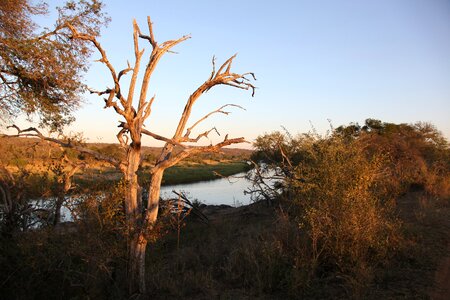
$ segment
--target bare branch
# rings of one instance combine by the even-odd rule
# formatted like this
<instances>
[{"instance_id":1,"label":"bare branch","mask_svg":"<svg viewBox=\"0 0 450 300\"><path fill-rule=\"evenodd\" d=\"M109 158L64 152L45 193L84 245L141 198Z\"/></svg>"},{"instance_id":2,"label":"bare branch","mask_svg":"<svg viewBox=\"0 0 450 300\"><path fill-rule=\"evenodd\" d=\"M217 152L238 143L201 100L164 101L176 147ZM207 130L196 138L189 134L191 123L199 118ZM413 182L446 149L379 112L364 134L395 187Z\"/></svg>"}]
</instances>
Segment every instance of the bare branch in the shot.
<instances>
[{"instance_id":1,"label":"bare branch","mask_svg":"<svg viewBox=\"0 0 450 300\"><path fill-rule=\"evenodd\" d=\"M132 77L130 81L130 85L127 98L127 105L130 106L132 105L135 88L138 74L139 73L140 63L141 58L144 53L145 49L141 51L139 51L139 46L138 35L139 29L138 25L134 19L133 22L133 40L134 44L135 60L135 65L134 65Z\"/></svg>"},{"instance_id":2,"label":"bare branch","mask_svg":"<svg viewBox=\"0 0 450 300\"><path fill-rule=\"evenodd\" d=\"M149 131L143 128L141 131L141 133L149 136L152 137L157 140L163 141L167 143L185 148L186 146L178 142L173 140Z\"/></svg>"},{"instance_id":3,"label":"bare branch","mask_svg":"<svg viewBox=\"0 0 450 300\"><path fill-rule=\"evenodd\" d=\"M135 30L136 34L138 33L140 37L149 41L153 48L149 61L145 70L141 86L141 90L139 98L139 104L142 106L147 98L148 85L149 86L151 76L156 66L161 58L165 53L170 51L171 48L180 43L190 38L190 36L184 36L176 40L172 40L164 42L161 46L158 46L154 36L152 24L150 17L148 17L147 20L150 35L148 36L142 34L136 23Z\"/></svg>"},{"instance_id":4,"label":"bare branch","mask_svg":"<svg viewBox=\"0 0 450 300\"><path fill-rule=\"evenodd\" d=\"M149 62L144 73L139 101L140 103L144 102L147 98L147 94L148 88L150 82L150 78L156 66L163 55L176 45L190 38L190 36L184 36L176 40L166 42L162 45L153 49ZM156 46L156 41L155 44Z\"/></svg>"},{"instance_id":5,"label":"bare branch","mask_svg":"<svg viewBox=\"0 0 450 300\"><path fill-rule=\"evenodd\" d=\"M72 38L88 41L92 42L99 52L102 58L99 61L105 64L109 70L111 74L112 78L114 82L115 88L114 90L115 94L125 109L125 99L121 95L120 89L119 78L114 68L108 59L105 51L95 37L90 35L84 34L79 33L70 23L67 23L67 26L72 33Z\"/></svg>"},{"instance_id":6,"label":"bare branch","mask_svg":"<svg viewBox=\"0 0 450 300\"><path fill-rule=\"evenodd\" d=\"M159 163L158 167L164 169L172 166L176 164L182 160L192 155L200 153L215 152L219 152L221 148L234 144L243 143L249 143L242 137L236 138L228 139L226 138L221 142L215 145L203 146L185 148L185 149L174 156L164 160Z\"/></svg>"},{"instance_id":7,"label":"bare branch","mask_svg":"<svg viewBox=\"0 0 450 300\"><path fill-rule=\"evenodd\" d=\"M91 94L98 94L96 95L101 96L105 94L110 94L112 90L113 89L108 88L103 91L97 91L89 88L88 90L90 93Z\"/></svg>"},{"instance_id":8,"label":"bare branch","mask_svg":"<svg viewBox=\"0 0 450 300\"><path fill-rule=\"evenodd\" d=\"M223 73L222 74L229 74L230 69L231 67L232 61L236 58L237 54L238 53L236 53L223 63L221 67L218 70L216 74L216 77L222 73L221 72L226 66L227 68L227 70Z\"/></svg>"},{"instance_id":9,"label":"bare branch","mask_svg":"<svg viewBox=\"0 0 450 300\"><path fill-rule=\"evenodd\" d=\"M153 102L155 98L155 94L147 104L146 103L145 111L143 116L142 121L143 122L149 117L151 113L151 109Z\"/></svg>"},{"instance_id":10,"label":"bare branch","mask_svg":"<svg viewBox=\"0 0 450 300\"><path fill-rule=\"evenodd\" d=\"M208 79L209 81L213 79L216 72L215 69L215 63L216 59L215 56L213 56L212 61L212 72L209 79Z\"/></svg>"},{"instance_id":11,"label":"bare branch","mask_svg":"<svg viewBox=\"0 0 450 300\"><path fill-rule=\"evenodd\" d=\"M248 73L244 73L242 74L242 78L246 79L247 81L248 79L244 76L248 75L251 75L253 79L254 80L256 81L257 80L255 74L252 72L246 72Z\"/></svg>"},{"instance_id":12,"label":"bare branch","mask_svg":"<svg viewBox=\"0 0 450 300\"><path fill-rule=\"evenodd\" d=\"M126 117L126 113L117 105L117 102L113 101L115 93L114 90L110 90L110 93L108 98L104 98L105 104L105 108L109 107L113 107L117 113L125 117Z\"/></svg>"},{"instance_id":13,"label":"bare branch","mask_svg":"<svg viewBox=\"0 0 450 300\"><path fill-rule=\"evenodd\" d=\"M8 125L7 129L14 128L18 131L16 135L10 135L4 134L0 135L0 137L8 138L13 137L36 137L46 141L49 141L59 145L65 148L71 148L83 153L88 154L92 156L97 159L107 162L118 168L122 167L121 166L120 162L114 158L109 157L91 149L82 146L77 144L72 143L70 139L66 142L61 140L45 136L36 128L32 127L27 128L22 130L16 124L9 126Z\"/></svg>"},{"instance_id":14,"label":"bare branch","mask_svg":"<svg viewBox=\"0 0 450 300\"><path fill-rule=\"evenodd\" d=\"M116 136L120 144L123 148L126 148L128 144L128 136L125 135L128 130L129 129L122 128ZM124 139L123 137L125 137L125 141Z\"/></svg>"},{"instance_id":15,"label":"bare branch","mask_svg":"<svg viewBox=\"0 0 450 300\"><path fill-rule=\"evenodd\" d=\"M190 117L193 106L199 97L213 87L219 85L227 85L245 90L252 89L252 96L254 96L255 90L255 86L249 82L249 80L245 76L253 73L244 73L242 74L230 73L231 65L233 61L237 54L235 54L223 63L221 67L215 73L215 63L213 57L213 71L209 79L206 81L192 93L188 99L181 117L180 118L176 131L173 138L175 140L182 140L182 134Z\"/></svg>"},{"instance_id":16,"label":"bare branch","mask_svg":"<svg viewBox=\"0 0 450 300\"><path fill-rule=\"evenodd\" d=\"M127 60L127 65L128 67L120 71L118 77L118 81L120 81L121 77L130 71L134 69L131 67L129 62Z\"/></svg>"},{"instance_id":17,"label":"bare branch","mask_svg":"<svg viewBox=\"0 0 450 300\"><path fill-rule=\"evenodd\" d=\"M155 48L157 47L157 43L154 37L153 28L151 20L149 16L148 15L147 20L149 31L150 36L144 35L142 34L138 26L137 28L139 33L139 37L145 39L149 41L153 48Z\"/></svg>"},{"instance_id":18,"label":"bare branch","mask_svg":"<svg viewBox=\"0 0 450 300\"><path fill-rule=\"evenodd\" d=\"M208 137L209 133L214 130L217 134L219 137L220 135L220 134L216 128L217 127L213 127L213 128L204 132L200 134L195 138L189 138L189 136L186 136L181 139L182 142L190 142L195 143L199 141L202 137Z\"/></svg>"},{"instance_id":19,"label":"bare branch","mask_svg":"<svg viewBox=\"0 0 450 300\"><path fill-rule=\"evenodd\" d=\"M109 96L108 98L104 98L105 103L105 107L103 108L113 107L117 113L125 117L126 117L126 115L124 111L116 104L118 103L114 101L115 91L111 89L107 88L106 90L102 91L97 91L89 89L90 93L92 94L96 94L100 96L105 94L109 94Z\"/></svg>"},{"instance_id":20,"label":"bare branch","mask_svg":"<svg viewBox=\"0 0 450 300\"><path fill-rule=\"evenodd\" d=\"M243 107L235 104L226 104L215 110L209 113L200 119L196 122L190 127L186 130L186 132L184 136L184 138L189 138L190 134L195 127L200 123L206 119L210 116L216 113L221 113L227 115L231 113L227 111L222 110L226 107L230 107L230 106L239 108L243 110L245 110Z\"/></svg>"}]
</instances>

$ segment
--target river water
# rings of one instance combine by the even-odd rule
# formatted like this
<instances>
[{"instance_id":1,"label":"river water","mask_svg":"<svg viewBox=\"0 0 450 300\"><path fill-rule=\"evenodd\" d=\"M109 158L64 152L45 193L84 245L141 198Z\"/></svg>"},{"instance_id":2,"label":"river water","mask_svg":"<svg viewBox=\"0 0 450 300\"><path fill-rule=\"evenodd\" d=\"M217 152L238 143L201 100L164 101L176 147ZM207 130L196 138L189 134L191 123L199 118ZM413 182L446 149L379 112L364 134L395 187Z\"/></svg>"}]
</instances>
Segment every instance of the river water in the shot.
<instances>
[{"instance_id":1,"label":"river water","mask_svg":"<svg viewBox=\"0 0 450 300\"><path fill-rule=\"evenodd\" d=\"M222 178L209 181L204 181L195 183L172 185L161 187L161 195L162 199L173 198L177 196L171 191L182 192L192 201L196 200L207 205L219 205L223 204L233 206L235 207L250 204L251 202L251 196L244 194L244 191L251 187L251 182L245 178L246 173L244 172L226 178ZM68 206L76 206L83 197L84 196L66 196L66 202L61 208L61 221L64 222L73 221L72 215ZM54 199L45 198L32 201L34 207L45 209L55 201ZM40 225L38 223L35 227Z\"/></svg>"},{"instance_id":2,"label":"river water","mask_svg":"<svg viewBox=\"0 0 450 300\"><path fill-rule=\"evenodd\" d=\"M251 185L250 181L244 178L246 173L240 173L231 177L199 182L195 183L184 184L165 186L161 187L161 198L174 198L173 190L180 192L180 191L185 192L189 199L194 200L196 199L202 203L209 205L217 205L224 204L234 206L246 205L251 202L250 195L245 195L244 191L248 189Z\"/></svg>"}]
</instances>

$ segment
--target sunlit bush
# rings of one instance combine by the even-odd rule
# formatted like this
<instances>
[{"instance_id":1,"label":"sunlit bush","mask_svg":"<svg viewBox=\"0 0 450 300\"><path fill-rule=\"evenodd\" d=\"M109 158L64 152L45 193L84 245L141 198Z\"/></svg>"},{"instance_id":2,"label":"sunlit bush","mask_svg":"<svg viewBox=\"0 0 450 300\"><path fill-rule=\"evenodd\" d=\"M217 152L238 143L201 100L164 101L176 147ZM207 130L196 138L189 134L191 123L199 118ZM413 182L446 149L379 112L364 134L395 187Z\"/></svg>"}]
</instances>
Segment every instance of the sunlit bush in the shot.
<instances>
[{"instance_id":1,"label":"sunlit bush","mask_svg":"<svg viewBox=\"0 0 450 300\"><path fill-rule=\"evenodd\" d=\"M300 162L295 168L296 179L301 177L302 181L291 181L290 189L293 194L297 213L294 218L309 237L306 247L310 254L310 266L314 275L320 277L334 276L340 279L357 293L370 282L373 268L386 262L392 250L400 246L398 233L399 223L393 215L391 203L393 199L387 199L385 193L380 193L380 183L386 172L386 168L389 158L381 154L368 156L363 146L358 142L346 140L338 136L332 136L324 138L317 137L315 142L304 148L309 158L307 163Z\"/></svg>"},{"instance_id":2,"label":"sunlit bush","mask_svg":"<svg viewBox=\"0 0 450 300\"><path fill-rule=\"evenodd\" d=\"M385 123L369 118L364 126L353 124L332 129L330 133L324 136L313 133L293 137L288 133L277 132L260 136L255 143L257 150L253 157L264 163L264 168L271 168L277 177L277 183L281 190L278 194L279 200L288 206L289 221L297 227L295 242L284 248L283 253L290 253L297 269L307 270L308 276L303 277L310 284L326 281L339 282L345 292L359 297L374 278L374 270L389 263L390 258L403 246L403 239L400 233L401 225L395 214L395 203L398 197L412 189L422 189L430 195L443 199L449 199L449 151L447 142L432 125L420 123L414 125ZM279 238L279 243L284 244L283 239ZM286 236L286 232L276 236Z\"/></svg>"}]
</instances>

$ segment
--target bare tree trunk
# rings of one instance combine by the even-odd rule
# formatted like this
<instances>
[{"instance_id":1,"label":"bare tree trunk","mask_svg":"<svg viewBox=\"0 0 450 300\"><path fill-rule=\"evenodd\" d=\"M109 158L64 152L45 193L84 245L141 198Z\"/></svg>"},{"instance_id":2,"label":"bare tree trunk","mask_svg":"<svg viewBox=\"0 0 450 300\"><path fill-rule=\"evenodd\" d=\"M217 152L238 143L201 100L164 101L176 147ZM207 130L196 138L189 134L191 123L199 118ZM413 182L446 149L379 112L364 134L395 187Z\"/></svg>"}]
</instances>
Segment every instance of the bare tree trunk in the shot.
<instances>
[{"instance_id":1,"label":"bare tree trunk","mask_svg":"<svg viewBox=\"0 0 450 300\"><path fill-rule=\"evenodd\" d=\"M128 242L128 266L127 273L129 295L132 295L145 293L145 255L147 243L147 239L142 231L143 222L142 199L142 192L138 182L137 171L139 167L141 156L141 145L139 140L133 142L128 149L126 167L124 170L126 183L125 200L125 207L127 218L128 230L130 238Z\"/></svg>"},{"instance_id":2,"label":"bare tree trunk","mask_svg":"<svg viewBox=\"0 0 450 300\"><path fill-rule=\"evenodd\" d=\"M146 289L145 278L145 261L146 249L148 241L144 234L142 232L138 232L134 234L129 242L128 267L128 287L130 296L137 294L141 294L145 293Z\"/></svg>"},{"instance_id":3,"label":"bare tree trunk","mask_svg":"<svg viewBox=\"0 0 450 300\"><path fill-rule=\"evenodd\" d=\"M61 208L65 201L65 197L69 192L72 187L72 181L73 177L77 171L81 168L86 168L86 163L77 164L73 163L64 155L62 161L65 161L73 167L63 175L62 178L63 188L58 185L57 190L57 199L56 199L54 216L53 225L55 226L61 222Z\"/></svg>"},{"instance_id":4,"label":"bare tree trunk","mask_svg":"<svg viewBox=\"0 0 450 300\"><path fill-rule=\"evenodd\" d=\"M163 175L165 169L158 168L153 171L149 189L147 212L146 220L148 225L151 226L156 222L158 214L159 207L160 193L161 184Z\"/></svg>"},{"instance_id":5,"label":"bare tree trunk","mask_svg":"<svg viewBox=\"0 0 450 300\"><path fill-rule=\"evenodd\" d=\"M160 192L160 188L164 169L157 169L153 172L149 189L148 206L144 224L142 224L142 220L138 220L142 226L139 230L133 231L129 243L129 256L128 279L128 286L130 295L145 293L146 289L145 280L145 262L146 250L148 242L147 235L148 231L152 228L157 218L159 206ZM132 192L130 187L130 193Z\"/></svg>"},{"instance_id":6,"label":"bare tree trunk","mask_svg":"<svg viewBox=\"0 0 450 300\"><path fill-rule=\"evenodd\" d=\"M141 194L141 189L138 182L138 178L137 171L139 167L141 156L141 149L140 140L131 144L128 150L126 167L124 171L125 178L126 182L125 203L125 207L127 215L129 219L131 226L135 226L132 222L139 222L142 218L142 209L140 196ZM132 227L131 230L135 231L139 229L139 225L138 228ZM140 223L134 223L135 225Z\"/></svg>"},{"instance_id":7,"label":"bare tree trunk","mask_svg":"<svg viewBox=\"0 0 450 300\"><path fill-rule=\"evenodd\" d=\"M55 226L61 222L61 208L64 201L64 193L59 193L56 200L55 207L53 223L54 227Z\"/></svg>"},{"instance_id":8,"label":"bare tree trunk","mask_svg":"<svg viewBox=\"0 0 450 300\"><path fill-rule=\"evenodd\" d=\"M206 152L217 152L222 148L229 145L245 142L243 137L229 139L227 133L223 141L214 145L191 147L183 143L196 143L202 138L207 138L212 131L218 132L215 127L197 135L197 137L191 137L191 133L202 122L214 114L230 114L223 108L232 106L242 108L233 104L226 104L206 115L187 127L194 104L200 96L215 86L224 85L246 90L252 90L254 96L255 87L246 76L250 76L256 80L252 72L240 74L232 72L231 67L236 54L229 58L216 70L215 59L212 60L212 72L208 79L202 84L189 96L175 132L171 139L149 131L143 128L145 120L150 116L152 104L155 96L148 99L147 94L151 76L162 56L178 44L190 38L190 36L184 36L179 39L158 43L155 39L151 20L149 16L147 20L149 35L142 33L135 20L133 22L133 36L135 60L134 66L129 65L118 73L109 60L105 51L95 36L78 31L70 22L64 25L72 32L72 38L92 42L97 49L101 56L100 62L108 68L115 86L102 91L90 91L100 96L105 96L105 108L109 107L114 109L116 113L126 119L119 124L120 129L117 136L121 146L128 149L126 160L122 161L101 154L90 149L44 136L36 129L31 127L23 130L14 125L18 132L18 136L36 136L48 141L54 142L64 147L72 148L87 153L112 164L121 170L126 181L126 190L124 194L125 207L129 236L129 260L128 269L129 291L131 295L145 293L145 254L148 241L148 232L153 229L158 215L161 183L164 170L172 166L191 155ZM155 139L166 143L157 162L153 168L146 211L143 210L141 191L136 173L141 162L141 134L147 135ZM133 99L141 61L144 51L139 48L139 39L143 39L149 42L152 49L142 80L137 107L133 107ZM127 96L122 92L120 79L128 72L132 73ZM173 151L175 146L181 147L181 151L177 153Z\"/></svg>"},{"instance_id":9,"label":"bare tree trunk","mask_svg":"<svg viewBox=\"0 0 450 300\"><path fill-rule=\"evenodd\" d=\"M129 291L130 295L145 293L146 288L145 283L145 263L146 247L148 242L147 238L147 234L152 228L157 218L159 206L160 191L160 187L164 170L165 169L156 169L152 175L149 191L147 212L145 216L145 221L140 230L133 232L129 247L129 264L128 275Z\"/></svg>"}]
</instances>

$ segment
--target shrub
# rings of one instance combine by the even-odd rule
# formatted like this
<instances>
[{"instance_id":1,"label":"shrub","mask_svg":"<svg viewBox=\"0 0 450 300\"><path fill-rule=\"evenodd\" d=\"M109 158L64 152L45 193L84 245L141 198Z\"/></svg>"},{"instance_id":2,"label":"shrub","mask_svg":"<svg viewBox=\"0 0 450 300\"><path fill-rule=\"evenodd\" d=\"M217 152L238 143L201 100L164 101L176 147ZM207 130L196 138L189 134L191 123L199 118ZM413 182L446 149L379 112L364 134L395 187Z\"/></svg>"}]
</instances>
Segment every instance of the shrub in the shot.
<instances>
[{"instance_id":1,"label":"shrub","mask_svg":"<svg viewBox=\"0 0 450 300\"><path fill-rule=\"evenodd\" d=\"M304 230L309 239L307 246L310 254L310 269L317 278L333 277L342 279L346 285L352 289L352 294L359 294L371 281L374 267L387 261L392 251L399 247L398 229L400 224L392 214L392 199L387 199L383 189L380 185L381 179L384 175L389 158L381 154L368 156L362 144L357 141L348 141L336 135L323 138L317 136L315 142L304 148L309 158L307 163L299 163L295 168L296 179L301 177L302 181L292 181L290 187L297 209L295 219Z\"/></svg>"},{"instance_id":2,"label":"shrub","mask_svg":"<svg viewBox=\"0 0 450 300\"><path fill-rule=\"evenodd\" d=\"M366 140L333 133L323 137L316 134L306 134L293 138L288 136L278 139L282 144L271 143L271 167L277 169L277 176L284 174L282 185L284 190L281 196L289 206L289 221L297 227L296 237L291 245L292 249L284 248L283 254L290 253L292 263L300 272L292 272L289 280L296 283L290 286L313 287L325 282L338 282L344 296L360 296L373 279L374 269L381 265L387 264L391 256L403 244L400 235L400 223L394 215L394 201L396 195L388 184L392 174L392 156L385 152L368 152ZM297 281L292 278L302 278L304 282ZM282 240L278 239L279 243L283 244ZM279 156L273 154L278 152Z\"/></svg>"}]
</instances>

